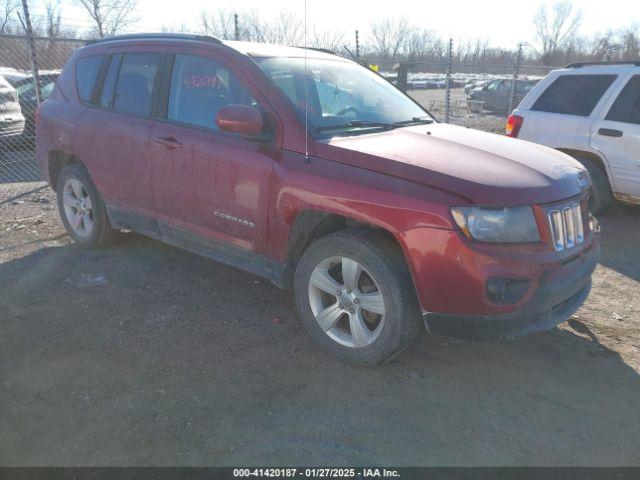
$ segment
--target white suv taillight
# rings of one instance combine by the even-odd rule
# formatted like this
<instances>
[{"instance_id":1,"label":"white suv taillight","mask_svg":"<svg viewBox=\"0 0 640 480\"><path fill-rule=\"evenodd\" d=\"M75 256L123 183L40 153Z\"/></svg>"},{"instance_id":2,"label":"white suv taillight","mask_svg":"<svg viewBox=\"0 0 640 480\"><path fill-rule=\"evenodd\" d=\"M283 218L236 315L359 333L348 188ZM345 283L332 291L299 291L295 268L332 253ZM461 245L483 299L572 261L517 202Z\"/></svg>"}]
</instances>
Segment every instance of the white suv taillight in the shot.
<instances>
[{"instance_id":1,"label":"white suv taillight","mask_svg":"<svg viewBox=\"0 0 640 480\"><path fill-rule=\"evenodd\" d=\"M523 117L516 115L511 114L508 119L506 126L506 136L515 138L517 137L522 126L524 121Z\"/></svg>"}]
</instances>

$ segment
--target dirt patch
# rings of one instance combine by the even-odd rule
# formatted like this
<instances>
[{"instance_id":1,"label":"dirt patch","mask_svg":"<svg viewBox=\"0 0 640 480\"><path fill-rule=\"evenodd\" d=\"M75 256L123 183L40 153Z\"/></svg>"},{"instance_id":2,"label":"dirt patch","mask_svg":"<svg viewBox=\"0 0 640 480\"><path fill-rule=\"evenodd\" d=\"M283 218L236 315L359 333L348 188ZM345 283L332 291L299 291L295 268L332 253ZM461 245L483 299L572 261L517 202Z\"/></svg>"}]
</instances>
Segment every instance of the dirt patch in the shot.
<instances>
[{"instance_id":1,"label":"dirt patch","mask_svg":"<svg viewBox=\"0 0 640 480\"><path fill-rule=\"evenodd\" d=\"M640 253L639 210L616 205L601 217L603 258L595 274L593 293L574 318L553 331L502 344L461 343L422 334L408 352L391 364L374 368L353 368L331 360L311 343L298 321L289 292L281 292L262 279L133 234L124 235L121 242L105 250L85 251L69 241L59 221L53 192L39 184L1 184L0 188L0 465L139 465L326 464L454 465L637 465L640 448Z\"/></svg>"}]
</instances>

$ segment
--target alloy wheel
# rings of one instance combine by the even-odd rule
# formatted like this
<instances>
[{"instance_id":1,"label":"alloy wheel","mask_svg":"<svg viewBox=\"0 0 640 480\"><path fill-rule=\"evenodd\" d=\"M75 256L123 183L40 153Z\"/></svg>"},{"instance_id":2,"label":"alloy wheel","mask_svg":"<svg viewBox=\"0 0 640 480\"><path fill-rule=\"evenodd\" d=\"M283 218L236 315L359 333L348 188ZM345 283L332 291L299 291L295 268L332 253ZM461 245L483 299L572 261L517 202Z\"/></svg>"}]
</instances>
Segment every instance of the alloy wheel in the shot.
<instances>
[{"instance_id":1,"label":"alloy wheel","mask_svg":"<svg viewBox=\"0 0 640 480\"><path fill-rule=\"evenodd\" d=\"M347 347L360 348L370 345L378 338L384 326L386 310L385 301L376 281L370 273L357 261L343 256L335 256L324 260L316 266L310 277L308 290L311 309L320 328L333 340Z\"/></svg>"},{"instance_id":2,"label":"alloy wheel","mask_svg":"<svg viewBox=\"0 0 640 480\"><path fill-rule=\"evenodd\" d=\"M71 178L65 182L63 189L63 204L66 217L69 225L75 234L81 237L85 237L91 234L94 225L93 208L90 196L84 185L77 178Z\"/></svg>"}]
</instances>

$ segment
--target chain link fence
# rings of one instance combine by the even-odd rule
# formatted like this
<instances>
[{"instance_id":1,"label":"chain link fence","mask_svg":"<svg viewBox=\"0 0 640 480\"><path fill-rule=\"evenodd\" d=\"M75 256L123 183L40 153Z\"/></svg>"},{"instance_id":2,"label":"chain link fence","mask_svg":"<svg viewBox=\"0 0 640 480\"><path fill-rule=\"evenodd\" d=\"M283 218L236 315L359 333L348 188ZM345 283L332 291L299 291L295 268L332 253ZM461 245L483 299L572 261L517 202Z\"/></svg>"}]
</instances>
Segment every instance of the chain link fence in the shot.
<instances>
[{"instance_id":1,"label":"chain link fence","mask_svg":"<svg viewBox=\"0 0 640 480\"><path fill-rule=\"evenodd\" d=\"M450 53L454 46L452 40L442 63L400 61L394 65L387 60L366 59L368 64L389 79L423 106L440 121L497 133L503 133L506 117L532 87L554 67L521 65L521 51L513 54L513 60L501 65L455 63ZM47 99L62 68L74 51L88 42L84 39L33 37L38 74L34 75L34 65L28 37L19 35L0 35L0 183L40 180L40 173L34 157L35 143L35 116L39 101ZM37 89L35 78L40 78Z\"/></svg>"},{"instance_id":2,"label":"chain link fence","mask_svg":"<svg viewBox=\"0 0 640 480\"><path fill-rule=\"evenodd\" d=\"M515 61L501 64L454 63L449 56L443 63L415 62L399 62L393 68L393 72L382 73L424 107L440 121L497 133L503 133L506 119L534 85L556 67L545 67L520 64L521 54L515 54Z\"/></svg>"},{"instance_id":3,"label":"chain link fence","mask_svg":"<svg viewBox=\"0 0 640 480\"><path fill-rule=\"evenodd\" d=\"M35 158L35 117L39 102L45 100L51 92L61 69L74 51L85 44L87 40L33 37L38 68L35 76L28 37L17 35L0 35L0 183L34 181L42 179ZM40 79L37 87L35 78Z\"/></svg>"}]
</instances>

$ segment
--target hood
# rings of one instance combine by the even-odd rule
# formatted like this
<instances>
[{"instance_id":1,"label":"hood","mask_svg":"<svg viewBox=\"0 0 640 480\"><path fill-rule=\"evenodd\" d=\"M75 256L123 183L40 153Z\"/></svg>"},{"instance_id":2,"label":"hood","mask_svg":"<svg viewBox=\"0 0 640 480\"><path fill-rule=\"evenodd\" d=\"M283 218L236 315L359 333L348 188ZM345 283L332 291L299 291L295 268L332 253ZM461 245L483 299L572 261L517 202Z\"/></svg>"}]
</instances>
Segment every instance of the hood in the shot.
<instances>
[{"instance_id":1,"label":"hood","mask_svg":"<svg viewBox=\"0 0 640 480\"><path fill-rule=\"evenodd\" d=\"M395 176L465 197L471 203L488 206L524 205L549 203L581 194L578 178L585 175L585 170L579 162L560 152L537 144L472 129L439 123L402 128L380 133L343 137L335 137L321 142L324 146L322 154L333 160Z\"/></svg>"}]
</instances>

